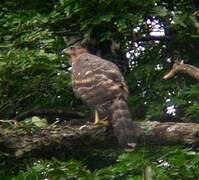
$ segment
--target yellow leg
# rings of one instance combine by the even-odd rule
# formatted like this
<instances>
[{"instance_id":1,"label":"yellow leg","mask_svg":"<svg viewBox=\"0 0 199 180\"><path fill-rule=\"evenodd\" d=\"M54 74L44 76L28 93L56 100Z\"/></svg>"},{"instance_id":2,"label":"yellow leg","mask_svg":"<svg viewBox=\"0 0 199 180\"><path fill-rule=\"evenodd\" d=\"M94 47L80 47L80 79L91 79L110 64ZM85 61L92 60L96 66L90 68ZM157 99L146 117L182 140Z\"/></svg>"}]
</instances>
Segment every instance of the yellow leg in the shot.
<instances>
[{"instance_id":1,"label":"yellow leg","mask_svg":"<svg viewBox=\"0 0 199 180\"><path fill-rule=\"evenodd\" d=\"M95 120L94 124L99 124L100 120L99 115L97 110L95 110Z\"/></svg>"},{"instance_id":2,"label":"yellow leg","mask_svg":"<svg viewBox=\"0 0 199 180\"><path fill-rule=\"evenodd\" d=\"M101 120L99 117L98 111L96 109L95 111L95 120L94 125L103 124L104 125L108 125L107 117L106 117Z\"/></svg>"}]
</instances>

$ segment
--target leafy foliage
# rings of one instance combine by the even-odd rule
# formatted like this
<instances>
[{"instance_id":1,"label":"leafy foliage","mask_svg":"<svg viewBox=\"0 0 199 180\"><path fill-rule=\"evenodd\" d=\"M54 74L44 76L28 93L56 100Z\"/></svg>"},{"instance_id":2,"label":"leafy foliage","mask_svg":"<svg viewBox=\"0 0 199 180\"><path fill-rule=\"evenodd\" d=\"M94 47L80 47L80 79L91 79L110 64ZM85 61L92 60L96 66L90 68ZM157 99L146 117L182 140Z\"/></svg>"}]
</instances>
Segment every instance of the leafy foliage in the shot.
<instances>
[{"instance_id":1,"label":"leafy foliage","mask_svg":"<svg viewBox=\"0 0 199 180\"><path fill-rule=\"evenodd\" d=\"M0 46L1 54L0 58L1 88L0 94L1 98L0 107L2 118L13 116L16 114L32 108L51 107L66 107L70 108L74 98L71 91L70 80L67 69L67 62L59 55L64 46L63 35L69 40L67 34L78 34L84 41L91 42L95 41L92 47L103 50L102 52L108 51L110 59L121 59L117 62L119 66L124 59L124 63L122 68L128 68L127 64L135 64L127 73L130 92L132 92L132 97L130 97L130 104L132 104L132 112L135 118L151 118L156 115L160 116L164 115L164 110L168 105L165 100L171 98L173 104L184 112L183 116L194 117L198 115L198 101L197 90L197 84L190 78L178 77L173 80L165 82L160 79L171 64L166 61L177 56L186 59L190 64L199 65L196 61L198 57L197 50L194 50L198 43L198 38L191 15L193 8L189 1L184 0L177 3L175 2L154 0L146 1L138 1L132 0L118 1L87 1L61 0L45 2L34 1L31 6L25 1L5 1L1 4L0 25L1 44ZM171 37L169 41L153 42L141 41L132 42L138 37L149 36L158 25L163 25L163 37L167 36ZM117 41L120 45L119 51L123 51L127 46L131 47L130 58L126 59L118 53L113 53L110 48L112 41ZM80 106L76 104L71 107L76 108ZM142 112L138 113L137 109L141 108ZM188 92L188 96L181 95Z\"/></svg>"},{"instance_id":2,"label":"leafy foliage","mask_svg":"<svg viewBox=\"0 0 199 180\"><path fill-rule=\"evenodd\" d=\"M0 22L1 27L0 32L0 69L1 77L0 82L1 88L0 92L1 100L0 104L1 118L7 118L33 108L56 107L79 108L79 105L73 101L74 99L70 85L70 77L67 69L68 65L66 61L60 54L66 43L70 41L71 35L81 37L84 42L90 42L92 50L96 51L101 50L102 56L108 57L120 66L123 70L128 69L127 75L130 92L133 96L128 99L132 105L132 113L135 118L141 119L164 115L167 107L166 99L172 99L172 103L183 113L177 113L177 117L185 116L191 119L197 117L198 113L198 103L195 99L194 91L195 81L190 78L184 77L178 77L170 81L163 81L161 78L171 64L169 60L174 60L177 56L183 58L190 63L197 66L198 51L197 50L198 40L192 16L193 5L189 0L184 0L177 3L176 1L158 0L142 1L131 0L85 1L66 0L42 2L44 1L21 1L2 1L1 5ZM143 38L154 34L155 27L157 31L162 31L162 37L170 36L169 40L157 41L145 41ZM112 51L114 43L119 44L119 49ZM126 48L130 48L127 54L128 58L126 58L124 52ZM189 96L185 96L184 93L189 93ZM65 36L65 43L62 37ZM139 108L141 112L137 113Z\"/></svg>"},{"instance_id":3,"label":"leafy foliage","mask_svg":"<svg viewBox=\"0 0 199 180\"><path fill-rule=\"evenodd\" d=\"M196 81L189 77L178 75L170 81L161 80L163 76L172 65L175 59L179 57L184 59L188 63L199 67L198 36L194 23L192 14L196 7L192 1L186 0L175 1L165 0L51 0L46 1L36 0L20 0L16 1L6 0L1 0L0 11L0 119L10 118L29 109L40 108L61 108L80 110L85 108L74 98L70 83L70 75L68 61L61 56L61 50L75 37L80 37L82 41L88 43L92 52L99 54L117 64L121 69L127 79L130 92L129 102L132 113L134 119L145 119L160 120L164 115L167 120L183 120L196 122L199 114L199 88ZM131 153L122 154L116 163L103 168L95 164L96 171L88 170L86 165L90 161L93 167L96 161L78 157L79 162L72 160L64 162L56 160L40 160L16 174L19 168L15 171L6 162L9 159L6 154L0 154L0 177L19 179L39 179L44 178L59 179L141 179L148 173L156 179L196 179L199 175L199 165L198 155L176 147L174 148L153 149L147 148ZM168 106L174 106L176 113L168 114L167 110ZM100 158L100 153L95 156L95 160Z\"/></svg>"},{"instance_id":4,"label":"leafy foliage","mask_svg":"<svg viewBox=\"0 0 199 180\"><path fill-rule=\"evenodd\" d=\"M12 179L46 179L44 178L53 179L79 179L83 180L92 179L111 179L115 180L120 179L142 179L147 176L147 177L152 176L153 179L196 179L199 175L199 159L197 153L191 151L187 149L182 150L182 147L168 147L160 148L156 147L156 149L148 147L144 147L139 149L134 152L127 152L120 155L114 165L109 166L99 169L93 171L89 170L85 163L73 160L59 161L55 159L49 160L35 160L31 166L28 166L26 170L20 170L17 175L12 175ZM100 152L97 157L101 157ZM152 171L148 171L149 168Z\"/></svg>"}]
</instances>

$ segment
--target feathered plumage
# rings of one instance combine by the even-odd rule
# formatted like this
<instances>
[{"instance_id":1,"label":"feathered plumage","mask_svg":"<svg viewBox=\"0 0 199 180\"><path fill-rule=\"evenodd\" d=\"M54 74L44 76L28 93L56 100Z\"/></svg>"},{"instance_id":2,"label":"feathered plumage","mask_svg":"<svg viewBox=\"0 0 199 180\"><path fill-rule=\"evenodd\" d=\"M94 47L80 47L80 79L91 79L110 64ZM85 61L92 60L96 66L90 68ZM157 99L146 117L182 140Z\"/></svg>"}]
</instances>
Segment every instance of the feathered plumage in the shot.
<instances>
[{"instance_id":1,"label":"feathered plumage","mask_svg":"<svg viewBox=\"0 0 199 180\"><path fill-rule=\"evenodd\" d=\"M120 144L125 146L129 143L133 143L134 141L132 128L133 126L127 103L128 89L124 79L120 71L116 65L111 62L91 54L84 48L77 46L67 48L63 52L68 55L70 59L72 66L72 82L73 90L76 96L82 99L92 110L97 110L101 118L108 117L112 125L116 136Z\"/></svg>"}]
</instances>

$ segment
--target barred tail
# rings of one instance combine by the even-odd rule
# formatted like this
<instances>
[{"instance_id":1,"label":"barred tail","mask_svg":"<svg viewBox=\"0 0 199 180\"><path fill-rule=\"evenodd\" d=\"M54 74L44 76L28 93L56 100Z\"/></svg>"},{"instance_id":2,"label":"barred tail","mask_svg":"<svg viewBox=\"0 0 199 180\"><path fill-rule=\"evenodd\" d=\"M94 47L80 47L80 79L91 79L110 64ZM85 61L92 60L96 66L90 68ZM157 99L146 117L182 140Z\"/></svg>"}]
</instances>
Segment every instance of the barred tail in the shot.
<instances>
[{"instance_id":1,"label":"barred tail","mask_svg":"<svg viewBox=\"0 0 199 180\"><path fill-rule=\"evenodd\" d=\"M127 147L128 145L133 146L135 146L134 132L133 131L134 126L132 121L131 120L131 116L128 107L127 103L124 99L120 98L118 98L114 100L112 107L112 124L114 132L117 138L120 145L124 147Z\"/></svg>"}]
</instances>

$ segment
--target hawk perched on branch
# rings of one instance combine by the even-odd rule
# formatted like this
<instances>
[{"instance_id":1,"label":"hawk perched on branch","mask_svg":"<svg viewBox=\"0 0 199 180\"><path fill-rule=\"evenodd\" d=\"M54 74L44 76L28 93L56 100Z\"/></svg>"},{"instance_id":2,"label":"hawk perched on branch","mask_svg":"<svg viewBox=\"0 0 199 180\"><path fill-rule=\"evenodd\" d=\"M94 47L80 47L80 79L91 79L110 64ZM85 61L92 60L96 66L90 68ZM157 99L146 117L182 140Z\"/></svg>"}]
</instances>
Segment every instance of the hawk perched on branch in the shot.
<instances>
[{"instance_id":1,"label":"hawk perched on branch","mask_svg":"<svg viewBox=\"0 0 199 180\"><path fill-rule=\"evenodd\" d=\"M111 62L104 59L98 57L89 53L87 49L79 45L75 45L70 47L63 50L63 53L69 57L70 64L72 65L72 82L73 90L76 96L82 99L91 109L95 110L95 123L99 123L99 119L108 119L112 126L115 134L121 146L134 146L133 129L133 124L131 121L131 117L128 108L127 102L128 93L128 89L123 77L120 71L116 65Z\"/></svg>"}]
</instances>

